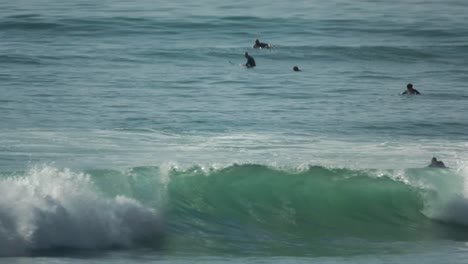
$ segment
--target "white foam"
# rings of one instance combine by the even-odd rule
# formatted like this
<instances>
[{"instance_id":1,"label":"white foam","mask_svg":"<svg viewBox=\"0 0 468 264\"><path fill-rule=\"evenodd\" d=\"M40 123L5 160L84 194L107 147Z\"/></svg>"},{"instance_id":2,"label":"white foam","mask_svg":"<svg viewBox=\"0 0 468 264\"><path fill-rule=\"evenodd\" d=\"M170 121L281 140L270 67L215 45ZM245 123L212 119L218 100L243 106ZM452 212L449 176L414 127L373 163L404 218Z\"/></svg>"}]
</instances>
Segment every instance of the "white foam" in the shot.
<instances>
[{"instance_id":1,"label":"white foam","mask_svg":"<svg viewBox=\"0 0 468 264\"><path fill-rule=\"evenodd\" d=\"M453 223L468 226L468 165L464 164L455 169L446 170L442 169L426 170L423 175L419 175L418 178L414 178L410 179L410 184L434 191L433 195L429 195L427 198L426 208L424 212L429 218L441 221L447 223Z\"/></svg>"},{"instance_id":2,"label":"white foam","mask_svg":"<svg viewBox=\"0 0 468 264\"><path fill-rule=\"evenodd\" d=\"M3 153L9 162L0 162L3 169L9 171L21 169L28 163L56 162L62 166L94 169L123 168L142 166L164 166L164 164L175 164L181 168L188 168L195 165L208 166L215 164L226 166L235 163L251 163L283 166L297 166L304 164L362 169L400 169L422 167L426 166L434 155L448 166L454 167L457 159L468 156L466 142L460 140L387 138L345 137L327 137L310 134L294 134L275 132L254 132L231 131L224 133L169 134L158 131L97 130L85 131L70 129L55 131L18 130L12 131L0 130L0 145L9 150Z\"/></svg>"},{"instance_id":3,"label":"white foam","mask_svg":"<svg viewBox=\"0 0 468 264\"><path fill-rule=\"evenodd\" d=\"M457 174L462 177L463 184L461 187L462 191L454 194L444 207L444 209L439 217L443 220L463 225L468 226L468 164L460 164L460 166L457 170Z\"/></svg>"},{"instance_id":4,"label":"white foam","mask_svg":"<svg viewBox=\"0 0 468 264\"><path fill-rule=\"evenodd\" d=\"M37 250L51 250L55 248L88 249L102 249L114 247L133 247L141 240L146 240L149 236L157 234L161 231L160 222L154 209L145 207L136 200L124 196L110 197L105 197L96 190L90 177L86 174L73 172L67 169L62 170L49 166L31 168L26 174L0 179L0 192L3 196L0 200L0 255L21 255Z\"/></svg>"}]
</instances>

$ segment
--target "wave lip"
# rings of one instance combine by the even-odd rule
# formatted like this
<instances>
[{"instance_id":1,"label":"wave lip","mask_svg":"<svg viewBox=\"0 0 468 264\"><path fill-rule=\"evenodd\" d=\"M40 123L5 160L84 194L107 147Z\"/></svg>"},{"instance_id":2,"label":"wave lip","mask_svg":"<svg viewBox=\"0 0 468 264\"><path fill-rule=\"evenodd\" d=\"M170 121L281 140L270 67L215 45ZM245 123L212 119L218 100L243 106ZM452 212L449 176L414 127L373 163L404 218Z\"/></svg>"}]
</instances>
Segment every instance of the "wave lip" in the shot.
<instances>
[{"instance_id":1,"label":"wave lip","mask_svg":"<svg viewBox=\"0 0 468 264\"><path fill-rule=\"evenodd\" d=\"M25 255L53 251L57 249L80 250L96 250L116 248L130 248L143 245L156 237L162 238L162 227L161 222L155 210L144 206L136 200L122 196L111 197L107 198L100 195L94 187L89 175L53 168L47 166L32 169L25 175L0 179L0 191L3 197L0 201L0 256Z\"/></svg>"}]
</instances>

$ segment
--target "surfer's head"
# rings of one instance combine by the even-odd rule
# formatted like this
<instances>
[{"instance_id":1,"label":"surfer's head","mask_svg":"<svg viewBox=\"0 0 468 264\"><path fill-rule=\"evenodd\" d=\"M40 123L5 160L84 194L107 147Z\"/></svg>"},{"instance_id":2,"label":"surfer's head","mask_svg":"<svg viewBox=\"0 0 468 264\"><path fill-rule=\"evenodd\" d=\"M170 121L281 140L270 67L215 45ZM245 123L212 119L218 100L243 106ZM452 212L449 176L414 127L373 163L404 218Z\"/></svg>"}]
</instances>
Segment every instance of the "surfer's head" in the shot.
<instances>
[{"instance_id":1,"label":"surfer's head","mask_svg":"<svg viewBox=\"0 0 468 264\"><path fill-rule=\"evenodd\" d=\"M260 43L259 39L256 39L255 42L256 45L259 45Z\"/></svg>"},{"instance_id":2,"label":"surfer's head","mask_svg":"<svg viewBox=\"0 0 468 264\"><path fill-rule=\"evenodd\" d=\"M245 56L246 58L250 56L249 55L248 52L245 52L244 54L244 58Z\"/></svg>"},{"instance_id":3,"label":"surfer's head","mask_svg":"<svg viewBox=\"0 0 468 264\"><path fill-rule=\"evenodd\" d=\"M293 71L297 71L296 72L301 70L297 67L299 66L294 66L293 69Z\"/></svg>"},{"instance_id":4,"label":"surfer's head","mask_svg":"<svg viewBox=\"0 0 468 264\"><path fill-rule=\"evenodd\" d=\"M410 83L408 84L407 85L407 89L411 89L409 90L413 89L413 85Z\"/></svg>"}]
</instances>

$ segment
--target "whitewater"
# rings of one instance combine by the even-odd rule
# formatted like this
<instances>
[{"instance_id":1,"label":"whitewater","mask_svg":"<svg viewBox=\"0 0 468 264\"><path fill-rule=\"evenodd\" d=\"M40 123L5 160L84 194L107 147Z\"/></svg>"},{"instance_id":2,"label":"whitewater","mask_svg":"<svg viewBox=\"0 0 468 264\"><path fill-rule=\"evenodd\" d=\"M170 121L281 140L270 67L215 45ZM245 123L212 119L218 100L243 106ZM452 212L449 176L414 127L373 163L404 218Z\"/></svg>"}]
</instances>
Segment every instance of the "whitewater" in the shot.
<instances>
[{"instance_id":1,"label":"whitewater","mask_svg":"<svg viewBox=\"0 0 468 264\"><path fill-rule=\"evenodd\" d=\"M465 263L468 255L468 148L467 36L468 3L460 0L438 1L307 1L303 2L182 0L94 1L20 0L0 2L0 138L0 263L390 263ZM245 63L244 51L253 56L258 66L249 70L239 65ZM422 94L417 96L399 95L410 82ZM432 156L446 163L447 169L427 168ZM255 38L272 45L271 49L252 49ZM293 72L293 66L297 66L303 71Z\"/></svg>"},{"instance_id":2,"label":"whitewater","mask_svg":"<svg viewBox=\"0 0 468 264\"><path fill-rule=\"evenodd\" d=\"M210 256L283 256L344 257L377 254L409 253L414 250L420 251L422 246L433 248L452 241L463 241L468 233L464 226L468 224L466 188L462 171L456 172L444 169L410 169L399 171L332 169L317 166L283 169L251 164L239 165L235 164L224 168L205 168L197 167L181 170L175 168L137 167L124 171L98 170L76 173L67 169L60 170L50 166L35 167L23 172L3 173L1 179L2 199L0 203L2 256L61 256L125 250L153 250L159 254Z\"/></svg>"}]
</instances>

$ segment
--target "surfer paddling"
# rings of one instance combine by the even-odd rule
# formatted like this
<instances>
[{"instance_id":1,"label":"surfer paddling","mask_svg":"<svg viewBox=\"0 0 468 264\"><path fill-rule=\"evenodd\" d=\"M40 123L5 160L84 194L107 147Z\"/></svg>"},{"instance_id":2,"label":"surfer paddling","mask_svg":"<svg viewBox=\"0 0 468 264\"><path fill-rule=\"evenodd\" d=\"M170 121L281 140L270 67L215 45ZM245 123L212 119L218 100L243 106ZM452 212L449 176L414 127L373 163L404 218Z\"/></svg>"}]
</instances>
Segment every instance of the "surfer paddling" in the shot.
<instances>
[{"instance_id":1,"label":"surfer paddling","mask_svg":"<svg viewBox=\"0 0 468 264\"><path fill-rule=\"evenodd\" d=\"M260 42L259 39L256 39L254 44L253 47L254 48L262 48L260 49L267 48L267 49L271 48L271 45L269 44Z\"/></svg>"},{"instance_id":2,"label":"surfer paddling","mask_svg":"<svg viewBox=\"0 0 468 264\"><path fill-rule=\"evenodd\" d=\"M438 161L436 157L434 157L431 159L431 163L427 166L429 167L442 168L447 168L443 162L439 160Z\"/></svg>"}]
</instances>

